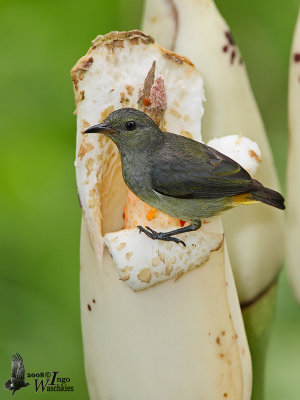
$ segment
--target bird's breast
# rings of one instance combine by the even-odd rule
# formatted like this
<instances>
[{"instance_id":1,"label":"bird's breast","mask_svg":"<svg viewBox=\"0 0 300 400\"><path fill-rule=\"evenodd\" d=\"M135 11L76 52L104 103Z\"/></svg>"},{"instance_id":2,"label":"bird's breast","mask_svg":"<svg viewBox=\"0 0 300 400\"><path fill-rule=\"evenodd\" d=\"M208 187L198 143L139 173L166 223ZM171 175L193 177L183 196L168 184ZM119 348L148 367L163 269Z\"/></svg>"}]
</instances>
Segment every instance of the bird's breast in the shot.
<instances>
[{"instance_id":1,"label":"bird's breast","mask_svg":"<svg viewBox=\"0 0 300 400\"><path fill-rule=\"evenodd\" d=\"M127 185L136 195L140 197L145 192L147 193L151 188L151 183L150 170L149 165L146 158L135 155L127 155L121 158L122 164L122 171L124 180Z\"/></svg>"}]
</instances>

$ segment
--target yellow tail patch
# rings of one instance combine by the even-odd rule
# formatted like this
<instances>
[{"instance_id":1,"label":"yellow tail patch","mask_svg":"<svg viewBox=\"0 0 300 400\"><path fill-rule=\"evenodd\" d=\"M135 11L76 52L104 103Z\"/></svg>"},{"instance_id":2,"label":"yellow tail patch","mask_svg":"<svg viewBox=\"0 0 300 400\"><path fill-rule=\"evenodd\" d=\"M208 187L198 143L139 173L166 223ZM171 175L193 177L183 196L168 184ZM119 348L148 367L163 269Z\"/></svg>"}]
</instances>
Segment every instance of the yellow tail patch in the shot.
<instances>
[{"instance_id":1,"label":"yellow tail patch","mask_svg":"<svg viewBox=\"0 0 300 400\"><path fill-rule=\"evenodd\" d=\"M241 194L234 197L234 204L236 205L243 204L247 205L248 204L259 203L259 201L252 198L252 197L251 193L244 193L246 194Z\"/></svg>"}]
</instances>

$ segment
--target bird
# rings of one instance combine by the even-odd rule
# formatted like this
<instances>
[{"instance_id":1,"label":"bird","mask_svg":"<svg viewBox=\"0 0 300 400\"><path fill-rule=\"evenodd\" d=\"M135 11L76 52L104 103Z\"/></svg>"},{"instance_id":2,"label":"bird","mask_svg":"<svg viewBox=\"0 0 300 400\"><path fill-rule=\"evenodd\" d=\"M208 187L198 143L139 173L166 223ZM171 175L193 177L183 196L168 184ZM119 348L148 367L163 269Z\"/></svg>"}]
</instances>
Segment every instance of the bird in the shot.
<instances>
[{"instance_id":1,"label":"bird","mask_svg":"<svg viewBox=\"0 0 300 400\"><path fill-rule=\"evenodd\" d=\"M151 238L185 244L182 240L174 236L182 233L198 230L201 226L201 219L212 217L241 204L263 203L284 210L284 198L280 193L265 187L258 181L252 178L248 172L234 160L209 146L189 138L168 132L163 132L147 114L134 108L121 108L112 112L99 124L93 125L86 129L83 134L97 133L105 135L115 143L120 153L123 179L130 190L139 198L151 206L173 217L189 222L189 225L167 232L157 232L149 227L138 226L139 230Z\"/></svg>"},{"instance_id":2,"label":"bird","mask_svg":"<svg viewBox=\"0 0 300 400\"><path fill-rule=\"evenodd\" d=\"M12 395L18 390L29 385L30 384L25 382L25 369L22 356L18 353L11 355L11 363L12 361L11 370L11 379L10 379L6 382L4 386L6 390L12 390Z\"/></svg>"}]
</instances>

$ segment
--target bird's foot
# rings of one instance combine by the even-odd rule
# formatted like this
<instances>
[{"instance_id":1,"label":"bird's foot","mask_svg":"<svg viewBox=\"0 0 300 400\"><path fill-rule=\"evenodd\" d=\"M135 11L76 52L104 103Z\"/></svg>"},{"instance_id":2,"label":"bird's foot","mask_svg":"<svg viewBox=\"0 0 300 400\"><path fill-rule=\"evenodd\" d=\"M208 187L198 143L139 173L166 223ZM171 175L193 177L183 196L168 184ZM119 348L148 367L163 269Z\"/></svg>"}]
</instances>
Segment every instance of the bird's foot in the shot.
<instances>
[{"instance_id":1,"label":"bird's foot","mask_svg":"<svg viewBox=\"0 0 300 400\"><path fill-rule=\"evenodd\" d=\"M139 225L140 226L136 226L139 228L139 231L144 233L149 237L154 240L161 240L168 241L172 241L176 243L182 243L186 248L186 244L181 240L177 238L170 235L171 232L157 232L148 226L145 227L145 228Z\"/></svg>"}]
</instances>

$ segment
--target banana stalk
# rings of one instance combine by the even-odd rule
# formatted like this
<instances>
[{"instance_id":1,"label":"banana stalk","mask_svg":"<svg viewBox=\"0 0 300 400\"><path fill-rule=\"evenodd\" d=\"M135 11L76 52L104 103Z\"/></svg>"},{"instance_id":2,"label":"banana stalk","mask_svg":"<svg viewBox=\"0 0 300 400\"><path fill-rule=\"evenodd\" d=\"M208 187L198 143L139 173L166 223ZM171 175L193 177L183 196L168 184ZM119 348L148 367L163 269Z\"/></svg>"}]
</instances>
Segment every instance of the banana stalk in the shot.
<instances>
[{"instance_id":1,"label":"banana stalk","mask_svg":"<svg viewBox=\"0 0 300 400\"><path fill-rule=\"evenodd\" d=\"M81 133L89 126L101 121L114 109L127 106L143 109L164 129L200 140L201 118L203 111L203 84L201 76L189 60L155 44L152 38L138 31L126 32L115 32L96 38L86 56L79 60L72 71L76 104L77 124L76 174L79 195L83 213L81 240L81 312L86 374L91 399L114 400L194 399L205 398L213 400L224 398L239 400L249 400L251 396L251 360L236 290L221 231L220 219L205 221L200 231L182 235L186 248L173 243L152 240L138 232L137 225L146 223L155 229L168 230L185 223L162 214L141 202L127 190L121 176L121 166L118 152L113 143L98 135L86 137ZM248 143L245 148L249 154Z\"/></svg>"},{"instance_id":2,"label":"banana stalk","mask_svg":"<svg viewBox=\"0 0 300 400\"><path fill-rule=\"evenodd\" d=\"M300 117L299 113L300 107L300 15L299 13L296 26L291 54L289 82L289 123L290 135L289 146L288 169L287 179L288 215L287 221L288 225L287 256L287 267L288 273L293 290L298 302L300 302L300 268L299 261L300 257L299 252L300 222L299 191L297 183L299 179L300 168L299 163L300 141Z\"/></svg>"},{"instance_id":3,"label":"banana stalk","mask_svg":"<svg viewBox=\"0 0 300 400\"><path fill-rule=\"evenodd\" d=\"M145 32L150 34L162 45L189 57L203 76L205 87L206 104L203 120L203 135L206 140L232 133L242 134L254 140L261 150L261 158L255 151L250 154L259 161L264 160L255 177L267 186L278 190L278 182L272 156L260 115L250 87L244 63L228 26L218 11L212 0L147 0L145 6L142 28ZM264 374L264 351L260 345L261 339L266 343L265 332L270 330L271 319L266 319L266 325L260 334L253 336L256 310L260 309L260 302L264 300L271 314L274 303L271 298L275 290L274 286L284 257L284 230L283 215L278 210L262 205L256 205L251 207L239 207L225 214L222 218L235 280L241 305L245 304L246 327L253 359L254 377L254 400L263 398L262 378ZM272 295L267 288L273 287ZM262 350L261 357L256 356Z\"/></svg>"}]
</instances>

